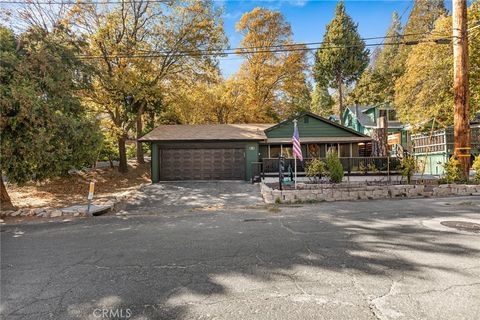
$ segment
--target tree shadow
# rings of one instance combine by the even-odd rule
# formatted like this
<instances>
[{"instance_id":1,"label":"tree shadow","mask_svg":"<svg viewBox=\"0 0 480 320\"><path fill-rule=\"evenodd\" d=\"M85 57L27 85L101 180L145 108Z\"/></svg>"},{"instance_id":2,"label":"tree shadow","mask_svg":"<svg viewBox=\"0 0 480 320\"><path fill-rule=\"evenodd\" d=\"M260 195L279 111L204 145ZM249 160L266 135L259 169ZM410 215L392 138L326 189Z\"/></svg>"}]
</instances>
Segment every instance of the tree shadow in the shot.
<instances>
[{"instance_id":1,"label":"tree shadow","mask_svg":"<svg viewBox=\"0 0 480 320\"><path fill-rule=\"evenodd\" d=\"M262 211L210 212L196 214L194 218L186 215L149 217L143 216L123 220L110 217L91 220L79 220L68 226L57 224L24 226L25 236L13 242L10 228L2 233L2 274L3 300L2 313L9 319L19 318L34 319L50 314L57 318L80 319L97 319L98 309L131 311L129 319L180 319L189 317L192 310L234 299L248 292L262 289L279 296L284 293L275 286L287 286L300 295L311 296L299 283L303 281L316 282L315 287L326 295L333 294L331 290L353 285L342 277L372 276L375 281L385 281L406 273L411 277L423 278L427 269L469 275L452 264L430 263L427 258L424 262L416 256L435 255L436 259L480 257L480 250L467 242L451 242L446 235L456 238L465 237L455 232L433 230L411 220L420 218L425 219L445 215L442 207L426 209L424 213L407 213L374 215L367 211L368 206L358 204L359 213L343 213L341 206L334 212L316 205L298 208L282 207L281 214L272 215ZM44 243L55 233L61 235L62 242L49 245ZM461 217L464 211L450 212L450 217ZM43 245L31 245L39 240Z\"/></svg>"}]
</instances>

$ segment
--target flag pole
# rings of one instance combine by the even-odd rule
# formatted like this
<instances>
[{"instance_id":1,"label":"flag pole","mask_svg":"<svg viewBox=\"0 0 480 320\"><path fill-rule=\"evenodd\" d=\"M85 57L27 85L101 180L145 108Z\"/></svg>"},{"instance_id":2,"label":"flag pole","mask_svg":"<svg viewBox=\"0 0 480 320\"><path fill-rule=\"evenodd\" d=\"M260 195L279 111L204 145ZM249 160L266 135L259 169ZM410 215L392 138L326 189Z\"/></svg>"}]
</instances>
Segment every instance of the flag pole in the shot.
<instances>
[{"instance_id":1,"label":"flag pole","mask_svg":"<svg viewBox=\"0 0 480 320\"><path fill-rule=\"evenodd\" d=\"M293 152L294 156L294 169L295 173L294 182L294 188L297 189L297 159L296 154L297 153ZM293 120L294 124L294 133L297 127L297 120L295 119ZM293 148L292 149L293 151Z\"/></svg>"},{"instance_id":2,"label":"flag pole","mask_svg":"<svg viewBox=\"0 0 480 320\"><path fill-rule=\"evenodd\" d=\"M297 189L297 159L295 154L294 157L295 165L294 163L295 173L295 182L294 180L295 189Z\"/></svg>"}]
</instances>

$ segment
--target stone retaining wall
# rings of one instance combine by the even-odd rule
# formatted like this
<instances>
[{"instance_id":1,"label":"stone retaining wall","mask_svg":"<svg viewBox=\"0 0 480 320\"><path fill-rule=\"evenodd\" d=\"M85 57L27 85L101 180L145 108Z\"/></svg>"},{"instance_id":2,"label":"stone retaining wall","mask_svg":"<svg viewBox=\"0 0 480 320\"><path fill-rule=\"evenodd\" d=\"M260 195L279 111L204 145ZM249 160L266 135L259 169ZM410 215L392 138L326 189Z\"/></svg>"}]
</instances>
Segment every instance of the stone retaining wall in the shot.
<instances>
[{"instance_id":1,"label":"stone retaining wall","mask_svg":"<svg viewBox=\"0 0 480 320\"><path fill-rule=\"evenodd\" d=\"M311 202L331 201L373 199L407 198L420 197L434 197L457 196L480 195L480 185L467 185L447 184L435 186L415 185L399 185L369 186L358 184L352 184L348 185L343 183L335 185L297 184L297 190L279 190L273 189L262 182L261 189L262 197L267 204L278 203Z\"/></svg>"}]
</instances>

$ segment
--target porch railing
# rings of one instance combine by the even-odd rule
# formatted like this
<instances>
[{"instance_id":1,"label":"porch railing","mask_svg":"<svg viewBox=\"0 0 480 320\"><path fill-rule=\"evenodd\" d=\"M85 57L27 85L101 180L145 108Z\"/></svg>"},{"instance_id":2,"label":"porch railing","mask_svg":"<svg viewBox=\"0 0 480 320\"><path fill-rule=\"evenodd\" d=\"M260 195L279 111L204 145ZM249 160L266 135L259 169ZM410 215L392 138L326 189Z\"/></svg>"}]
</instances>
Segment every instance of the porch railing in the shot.
<instances>
[{"instance_id":1,"label":"porch railing","mask_svg":"<svg viewBox=\"0 0 480 320\"><path fill-rule=\"evenodd\" d=\"M340 157L339 159L344 169L347 174L354 173L358 174L361 173L365 174L386 173L397 173L400 169L400 159L396 157ZM261 162L261 170L263 174L274 173L278 173L279 167L278 158L263 158ZM304 161L297 161L297 171L303 173L308 163L314 158L305 158ZM288 167L294 168L294 159L285 159L285 170L288 171ZM318 158L322 160L327 160L324 158Z\"/></svg>"}]
</instances>

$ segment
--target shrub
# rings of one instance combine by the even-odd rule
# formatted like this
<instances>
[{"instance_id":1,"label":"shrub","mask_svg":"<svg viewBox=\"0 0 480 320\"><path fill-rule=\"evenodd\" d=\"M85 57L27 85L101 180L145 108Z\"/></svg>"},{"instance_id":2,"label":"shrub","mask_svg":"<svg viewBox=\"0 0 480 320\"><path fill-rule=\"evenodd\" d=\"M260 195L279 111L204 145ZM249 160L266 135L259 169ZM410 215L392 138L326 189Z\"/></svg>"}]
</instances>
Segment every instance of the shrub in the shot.
<instances>
[{"instance_id":1,"label":"shrub","mask_svg":"<svg viewBox=\"0 0 480 320\"><path fill-rule=\"evenodd\" d=\"M444 171L445 179L447 183L458 182L462 182L464 179L464 177L461 165L459 161L456 157L452 156L443 166L444 167Z\"/></svg>"},{"instance_id":2,"label":"shrub","mask_svg":"<svg viewBox=\"0 0 480 320\"><path fill-rule=\"evenodd\" d=\"M119 159L118 148L113 139L109 136L104 135L100 151L98 160L101 161L109 161L111 167L113 168L113 160L117 160Z\"/></svg>"},{"instance_id":3,"label":"shrub","mask_svg":"<svg viewBox=\"0 0 480 320\"><path fill-rule=\"evenodd\" d=\"M131 159L136 157L136 144L134 143L127 145L126 150L127 159Z\"/></svg>"},{"instance_id":4,"label":"shrub","mask_svg":"<svg viewBox=\"0 0 480 320\"><path fill-rule=\"evenodd\" d=\"M368 166L364 164L366 163L363 161L362 160L359 164L358 169L359 171L365 173L363 174L367 174L368 170Z\"/></svg>"},{"instance_id":5,"label":"shrub","mask_svg":"<svg viewBox=\"0 0 480 320\"><path fill-rule=\"evenodd\" d=\"M417 169L416 159L412 156L405 156L401 161L400 167L402 176L406 178L407 179L407 183L410 184L411 180L411 178Z\"/></svg>"},{"instance_id":6,"label":"shrub","mask_svg":"<svg viewBox=\"0 0 480 320\"><path fill-rule=\"evenodd\" d=\"M472 167L476 172L474 179L475 182L480 183L480 155L478 155L475 159L472 165Z\"/></svg>"},{"instance_id":7,"label":"shrub","mask_svg":"<svg viewBox=\"0 0 480 320\"><path fill-rule=\"evenodd\" d=\"M325 164L322 160L318 159L314 159L307 165L306 169L306 173L307 177L311 178L317 183L319 182L321 178L327 174L327 172Z\"/></svg>"},{"instance_id":8,"label":"shrub","mask_svg":"<svg viewBox=\"0 0 480 320\"><path fill-rule=\"evenodd\" d=\"M336 151L334 150L329 150L327 153L326 160L326 164L330 181L334 183L338 183L342 181L344 174L343 167L339 159Z\"/></svg>"},{"instance_id":9,"label":"shrub","mask_svg":"<svg viewBox=\"0 0 480 320\"><path fill-rule=\"evenodd\" d=\"M367 165L367 171L375 172L376 171L380 171L376 166L374 163L371 163Z\"/></svg>"}]
</instances>

